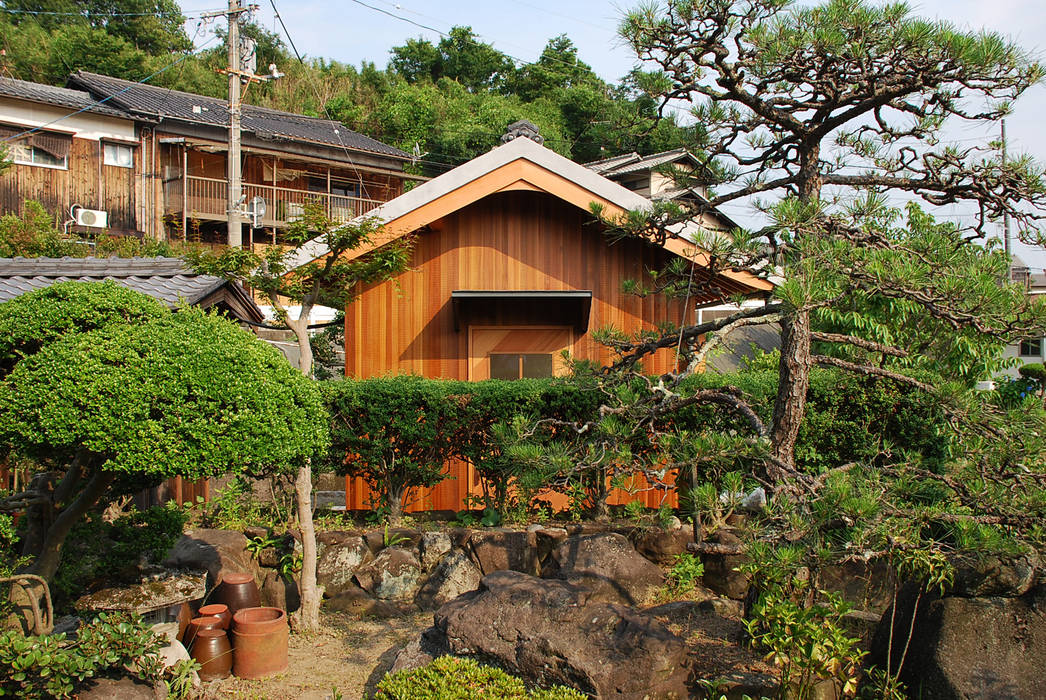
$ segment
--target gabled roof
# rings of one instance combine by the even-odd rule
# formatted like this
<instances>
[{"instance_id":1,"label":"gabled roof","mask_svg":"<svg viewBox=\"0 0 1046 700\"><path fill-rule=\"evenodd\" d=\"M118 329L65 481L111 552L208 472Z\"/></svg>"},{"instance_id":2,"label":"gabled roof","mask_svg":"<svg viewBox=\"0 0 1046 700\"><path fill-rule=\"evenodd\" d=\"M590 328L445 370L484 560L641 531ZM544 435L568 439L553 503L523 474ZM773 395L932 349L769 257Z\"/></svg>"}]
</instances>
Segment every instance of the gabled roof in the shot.
<instances>
[{"instance_id":1,"label":"gabled roof","mask_svg":"<svg viewBox=\"0 0 1046 700\"><path fill-rule=\"evenodd\" d=\"M110 98L108 103L140 118L152 121L168 119L213 126L227 127L229 122L227 103L223 100L82 71L71 74L69 84L82 88L98 98ZM409 155L403 151L351 130L339 122L244 104L242 108L242 131L269 140L304 141L378 154L404 160L409 159Z\"/></svg>"},{"instance_id":2,"label":"gabled roof","mask_svg":"<svg viewBox=\"0 0 1046 700\"><path fill-rule=\"evenodd\" d=\"M378 218L384 225L383 234L367 245L345 255L352 259L420 229L435 221L491 194L514 190L540 191L556 196L588 212L592 203L601 205L605 216L618 216L633 210L649 210L652 205L651 201L582 165L578 164L527 138L516 138L381 205L359 218ZM663 247L700 265L707 263L708 256L687 242L672 238ZM302 247L292 265L298 267L329 253L321 239L314 239ZM722 276L751 290L770 290L772 285L747 273L727 272Z\"/></svg>"},{"instance_id":3,"label":"gabled roof","mask_svg":"<svg viewBox=\"0 0 1046 700\"><path fill-rule=\"evenodd\" d=\"M89 93L84 91L7 78L0 77L0 95L13 98L75 110L81 110L96 114L131 119L129 115L107 104L99 104Z\"/></svg>"},{"instance_id":4,"label":"gabled roof","mask_svg":"<svg viewBox=\"0 0 1046 700\"><path fill-rule=\"evenodd\" d=\"M609 178L634 172L653 169L670 163L688 160L695 167L701 167L701 162L685 148L680 148L644 156L634 152L584 164L586 167L604 176Z\"/></svg>"},{"instance_id":5,"label":"gabled roof","mask_svg":"<svg viewBox=\"0 0 1046 700\"><path fill-rule=\"evenodd\" d=\"M153 297L173 309L182 301L192 305L210 306L221 303L229 307L238 318L258 323L264 320L264 314L239 284L217 277L194 273L181 259L160 257L108 258L87 257L37 258L0 258L0 302L4 302L36 289L44 288L63 281L98 281L111 280L125 287Z\"/></svg>"}]
</instances>

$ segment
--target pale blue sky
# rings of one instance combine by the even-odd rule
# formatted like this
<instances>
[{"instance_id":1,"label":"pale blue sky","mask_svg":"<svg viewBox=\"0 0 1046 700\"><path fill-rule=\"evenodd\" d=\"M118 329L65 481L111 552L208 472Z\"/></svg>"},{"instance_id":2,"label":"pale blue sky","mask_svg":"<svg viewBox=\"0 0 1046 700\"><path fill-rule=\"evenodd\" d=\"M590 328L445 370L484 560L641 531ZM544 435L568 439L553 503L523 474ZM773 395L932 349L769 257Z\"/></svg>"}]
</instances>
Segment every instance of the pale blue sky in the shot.
<instances>
[{"instance_id":1,"label":"pale blue sky","mask_svg":"<svg viewBox=\"0 0 1046 700\"><path fill-rule=\"evenodd\" d=\"M411 24L406 19L445 32L455 25L469 25L484 40L510 56L526 61L536 60L548 39L564 32L579 48L579 57L605 79L614 82L628 72L636 59L615 33L623 10L637 3L624 0L619 2L531 0L503 0L430 2L423 0L359 0L371 8L350 0L274 0L299 51L308 56L329 58L356 65L365 60L385 66L392 46L402 44L407 38L421 36L437 42L440 34ZM1046 57L1046 4L1041 0L924 0L910 3L918 14L946 19L966 28L985 28L1003 33L1038 57ZM1007 126L1011 152L1027 152L1046 163L1046 134L1042 128L1046 111L1046 86L1037 86L1018 102ZM268 0L252 0L261 6L256 16L263 25L283 35ZM1046 251L1032 251L1018 245L1016 251L1035 267L1046 267ZM965 129L952 134L955 139L995 138L997 128L989 131ZM200 0L180 0L185 13L221 5ZM727 213L746 219L741 208Z\"/></svg>"}]
</instances>

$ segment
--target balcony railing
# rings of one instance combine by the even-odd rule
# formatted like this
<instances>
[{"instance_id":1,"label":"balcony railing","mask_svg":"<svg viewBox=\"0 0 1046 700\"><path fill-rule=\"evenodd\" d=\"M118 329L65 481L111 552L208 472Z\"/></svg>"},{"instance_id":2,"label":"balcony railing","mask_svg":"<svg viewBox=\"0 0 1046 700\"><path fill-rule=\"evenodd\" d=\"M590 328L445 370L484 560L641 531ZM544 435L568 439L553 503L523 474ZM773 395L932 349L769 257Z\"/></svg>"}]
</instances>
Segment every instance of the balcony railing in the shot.
<instances>
[{"instance_id":1,"label":"balcony railing","mask_svg":"<svg viewBox=\"0 0 1046 700\"><path fill-rule=\"evenodd\" d=\"M244 182L242 191L248 204L257 195L266 201L266 212L259 222L261 226L285 226L301 217L304 212L305 204L310 201L320 201L327 216L338 221L347 221L367 212L382 204L381 200L353 197ZM188 176L185 182L186 216L219 219L225 219L227 210L228 182L223 179ZM182 185L181 181L169 183L175 187Z\"/></svg>"}]
</instances>

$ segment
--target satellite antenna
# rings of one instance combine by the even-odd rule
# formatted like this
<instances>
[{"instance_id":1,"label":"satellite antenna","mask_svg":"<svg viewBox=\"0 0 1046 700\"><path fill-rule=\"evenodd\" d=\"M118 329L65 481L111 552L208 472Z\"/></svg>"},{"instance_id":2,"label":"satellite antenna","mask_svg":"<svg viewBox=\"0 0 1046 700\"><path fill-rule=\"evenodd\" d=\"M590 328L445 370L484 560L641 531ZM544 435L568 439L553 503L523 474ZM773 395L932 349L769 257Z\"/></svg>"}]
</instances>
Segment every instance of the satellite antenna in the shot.
<instances>
[{"instance_id":1,"label":"satellite antenna","mask_svg":"<svg viewBox=\"0 0 1046 700\"><path fill-rule=\"evenodd\" d=\"M260 228L260 222L265 215L266 211L266 203L264 198L260 196L256 196L251 199L249 210L246 212L251 221L252 228Z\"/></svg>"}]
</instances>

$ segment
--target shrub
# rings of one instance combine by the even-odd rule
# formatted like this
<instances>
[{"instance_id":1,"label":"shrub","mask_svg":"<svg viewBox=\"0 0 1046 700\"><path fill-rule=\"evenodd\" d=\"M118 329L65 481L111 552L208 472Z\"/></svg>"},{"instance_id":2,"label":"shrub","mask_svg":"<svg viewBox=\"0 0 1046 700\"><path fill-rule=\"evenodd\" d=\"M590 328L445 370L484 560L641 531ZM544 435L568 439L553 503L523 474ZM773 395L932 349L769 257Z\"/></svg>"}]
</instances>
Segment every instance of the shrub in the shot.
<instances>
[{"instance_id":1,"label":"shrub","mask_svg":"<svg viewBox=\"0 0 1046 700\"><path fill-rule=\"evenodd\" d=\"M529 691L521 680L499 669L482 665L472 659L444 656L419 669L407 670L388 675L378 685L374 700L584 700L587 695L562 686L554 686L550 689Z\"/></svg>"},{"instance_id":2,"label":"shrub","mask_svg":"<svg viewBox=\"0 0 1046 700\"><path fill-rule=\"evenodd\" d=\"M671 592L677 595L683 594L693 589L698 581L704 574L704 567L699 558L689 553L683 553L678 555L674 564L667 574L668 585Z\"/></svg>"}]
</instances>

